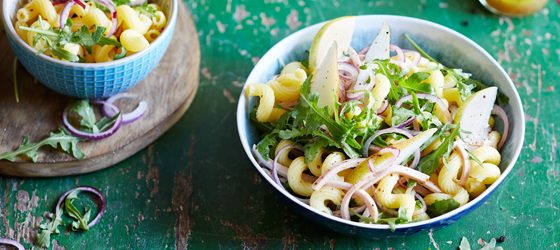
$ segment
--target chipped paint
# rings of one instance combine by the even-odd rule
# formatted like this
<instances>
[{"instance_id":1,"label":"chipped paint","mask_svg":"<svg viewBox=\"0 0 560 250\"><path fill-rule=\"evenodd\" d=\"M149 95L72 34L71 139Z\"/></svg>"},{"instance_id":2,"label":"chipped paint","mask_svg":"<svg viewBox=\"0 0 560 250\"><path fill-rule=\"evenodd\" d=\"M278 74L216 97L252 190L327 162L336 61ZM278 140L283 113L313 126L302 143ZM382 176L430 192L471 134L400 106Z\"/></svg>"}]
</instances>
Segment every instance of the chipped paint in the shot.
<instances>
[{"instance_id":1,"label":"chipped paint","mask_svg":"<svg viewBox=\"0 0 560 250\"><path fill-rule=\"evenodd\" d=\"M247 225L244 222L242 227L231 223L227 221L223 221L222 225L230 227L235 230L237 234L237 238L242 239L242 246L247 249L252 250L261 249L265 249L267 245L267 241L264 235L259 233L257 234L251 232Z\"/></svg>"},{"instance_id":2,"label":"chipped paint","mask_svg":"<svg viewBox=\"0 0 560 250\"><path fill-rule=\"evenodd\" d=\"M286 24L289 26L290 30L297 30L302 24L301 20L300 22L299 19L299 13L297 10L293 9L292 9L290 13L287 17L286 20Z\"/></svg>"}]
</instances>

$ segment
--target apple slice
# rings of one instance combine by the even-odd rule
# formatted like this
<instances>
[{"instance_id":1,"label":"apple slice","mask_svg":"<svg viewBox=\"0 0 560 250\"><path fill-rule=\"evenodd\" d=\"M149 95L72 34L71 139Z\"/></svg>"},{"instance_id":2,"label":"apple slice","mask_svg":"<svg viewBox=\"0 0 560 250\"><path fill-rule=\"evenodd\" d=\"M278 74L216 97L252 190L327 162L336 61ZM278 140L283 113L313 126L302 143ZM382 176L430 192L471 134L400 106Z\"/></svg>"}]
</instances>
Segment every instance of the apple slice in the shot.
<instances>
[{"instance_id":1,"label":"apple slice","mask_svg":"<svg viewBox=\"0 0 560 250\"><path fill-rule=\"evenodd\" d=\"M390 30L387 24L385 22L374 40L371 45L369 50L366 54L364 62L370 62L376 59L384 60L390 58ZM367 69L362 70L361 69L356 81L350 88L352 90L359 90L368 89L369 85L373 85L375 82L375 75L373 71L377 66L377 65L368 64ZM363 92L349 92L347 96L350 99L354 99L359 98L363 96ZM369 83L366 82L370 79Z\"/></svg>"},{"instance_id":2,"label":"apple slice","mask_svg":"<svg viewBox=\"0 0 560 250\"><path fill-rule=\"evenodd\" d=\"M437 130L436 128L432 128L421 133L414 137L391 146L395 148L400 150L400 153L396 160L394 164L398 165L403 163L409 157L427 141L428 141ZM391 159L392 154L390 153L380 154L374 154L365 161L355 168L347 177L346 181L352 184L354 184L361 180L366 175L371 172L367 163L369 159L373 160L375 166L378 166L382 164L386 161ZM381 171L384 169L380 169L377 171Z\"/></svg>"},{"instance_id":3,"label":"apple slice","mask_svg":"<svg viewBox=\"0 0 560 250\"><path fill-rule=\"evenodd\" d=\"M336 41L338 45L337 58L344 55L348 50L352 38L355 20L355 16L345 16L330 21L321 28L315 37L310 48L309 63L309 71L314 72L322 63L333 41Z\"/></svg>"},{"instance_id":4,"label":"apple slice","mask_svg":"<svg viewBox=\"0 0 560 250\"><path fill-rule=\"evenodd\" d=\"M330 107L330 114L333 115L335 107L334 106L335 101L337 101L340 92L339 85L339 79L337 55L338 46L336 41L333 41L331 46L326 55L323 61L317 71L317 74L314 81L311 86L311 92L318 92L320 95L318 101L318 106L321 108L328 106ZM333 90L336 95L336 98L333 94Z\"/></svg>"},{"instance_id":5,"label":"apple slice","mask_svg":"<svg viewBox=\"0 0 560 250\"><path fill-rule=\"evenodd\" d=\"M479 91L472 95L463 102L458 109L455 116L454 121L455 124L460 124L460 129L471 133L465 133L461 132L461 136L466 143L473 145L482 146L484 142L488 137L487 129L489 126L488 122L497 96L497 87L490 87Z\"/></svg>"}]
</instances>

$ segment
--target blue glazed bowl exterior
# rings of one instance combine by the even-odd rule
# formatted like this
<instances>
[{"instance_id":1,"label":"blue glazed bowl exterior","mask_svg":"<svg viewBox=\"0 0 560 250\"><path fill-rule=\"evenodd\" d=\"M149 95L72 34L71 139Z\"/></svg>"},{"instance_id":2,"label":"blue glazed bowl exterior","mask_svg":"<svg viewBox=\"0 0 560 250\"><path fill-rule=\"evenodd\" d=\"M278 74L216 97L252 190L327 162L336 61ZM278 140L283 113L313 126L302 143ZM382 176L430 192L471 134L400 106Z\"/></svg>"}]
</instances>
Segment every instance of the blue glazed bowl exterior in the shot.
<instances>
[{"instance_id":1,"label":"blue glazed bowl exterior","mask_svg":"<svg viewBox=\"0 0 560 250\"><path fill-rule=\"evenodd\" d=\"M3 3L4 21L5 28L9 42L18 59L30 74L47 87L61 94L82 99L105 98L127 90L135 85L147 76L159 62L166 50L173 35L176 22L177 8L177 0L169 0L167 1L158 1L163 3L162 7L169 10L167 14L169 18L167 26L159 37L145 50L130 56L115 61L104 63L72 63L59 60L43 55L36 55L34 50L16 34L8 14L6 13L10 8L6 8L7 3Z\"/></svg>"},{"instance_id":2,"label":"blue glazed bowl exterior","mask_svg":"<svg viewBox=\"0 0 560 250\"><path fill-rule=\"evenodd\" d=\"M521 150L523 142L525 127L524 114L519 96L508 75L494 59L481 47L466 37L446 27L420 19L399 16L381 15L357 16L351 46L356 49L360 49L372 42L384 22L388 24L391 29L391 43L406 49L414 49L403 36L408 33L426 52L446 66L454 68L461 68L466 72L472 73L472 78L491 86L497 86L502 93L509 97L509 104L503 107L507 114L510 122L509 138L501 150L502 159L500 166L502 174L495 183L488 187L484 193L459 208L441 216L415 223L396 225L396 232L391 232L388 225L372 224L366 224L344 220L318 211L296 199L284 189L276 185L272 179L259 165L252 154L252 146L260 141L262 134L250 120L249 114L259 101L254 98L247 99L243 91L238 103L237 116L237 122L241 143L250 160L263 179L267 180L272 189L287 205L304 217L308 219L338 232L348 235L371 239L384 239L389 236L402 236L419 234L441 229L457 221L483 204L501 184L513 168ZM266 83L271 76L279 73L282 66L278 63L279 59L284 62L300 61L304 59L315 35L324 23L320 23L301 30L289 36L278 43L265 54L253 69L246 82L251 83L257 82ZM502 123L497 118L496 129L501 132Z\"/></svg>"}]
</instances>

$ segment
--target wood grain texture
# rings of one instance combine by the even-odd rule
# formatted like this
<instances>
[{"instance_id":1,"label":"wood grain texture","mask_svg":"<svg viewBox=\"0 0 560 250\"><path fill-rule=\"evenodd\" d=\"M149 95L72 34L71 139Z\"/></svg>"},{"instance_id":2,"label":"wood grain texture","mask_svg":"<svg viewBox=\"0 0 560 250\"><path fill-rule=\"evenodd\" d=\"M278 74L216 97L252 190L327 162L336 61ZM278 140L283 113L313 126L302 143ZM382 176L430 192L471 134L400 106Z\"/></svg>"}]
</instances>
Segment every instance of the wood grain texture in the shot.
<instances>
[{"instance_id":1,"label":"wood grain texture","mask_svg":"<svg viewBox=\"0 0 560 250\"><path fill-rule=\"evenodd\" d=\"M59 176L80 174L94 171L111 166L125 159L151 143L171 127L185 112L194 98L198 85L198 75L200 60L200 49L195 26L185 5L181 2L174 34L166 53L153 71L143 81L126 92L137 95L133 98L124 98L114 102L125 113L133 110L140 100L148 101L148 109L145 115L137 121L123 126L112 136L101 141L83 142L78 144L86 155L86 159L80 161L58 149L53 149L47 146L40 148L38 160L35 164L28 158L18 157L14 162L0 161L0 174L20 176ZM25 135L29 135L31 142L36 142L48 136L50 132L55 131L62 124L61 117L62 111L71 99L55 92L40 84L35 84L32 76L19 64L17 72L20 102L16 103L14 94L12 69L14 54L5 38L0 45L0 70L5 73L0 75L0 118L0 152L16 150Z\"/></svg>"}]
</instances>

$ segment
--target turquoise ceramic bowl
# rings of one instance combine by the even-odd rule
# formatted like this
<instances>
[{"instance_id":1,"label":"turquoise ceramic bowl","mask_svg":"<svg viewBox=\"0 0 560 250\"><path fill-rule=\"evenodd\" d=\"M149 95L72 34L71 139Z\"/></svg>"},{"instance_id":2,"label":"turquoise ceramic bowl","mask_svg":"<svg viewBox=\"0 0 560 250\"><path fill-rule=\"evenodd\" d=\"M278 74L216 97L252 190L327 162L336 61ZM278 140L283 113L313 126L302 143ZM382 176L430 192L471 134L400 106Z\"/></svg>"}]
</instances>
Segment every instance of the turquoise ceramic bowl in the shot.
<instances>
[{"instance_id":1,"label":"turquoise ceramic bowl","mask_svg":"<svg viewBox=\"0 0 560 250\"><path fill-rule=\"evenodd\" d=\"M383 15L357 16L352 43L353 48L360 49L372 42L384 21L391 27L391 43L398 45L402 48L413 49L403 35L405 33L412 37L426 52L445 65L462 69L473 74L473 78L481 80L486 84L499 87L500 91L509 97L509 104L504 108L509 118L511 129L509 138L501 150L502 160L500 167L502 174L497 181L478 197L465 205L444 215L420 222L407 224L397 225L395 232L391 232L388 225L372 224L366 224L348 221L318 211L291 196L286 190L277 186L274 182L263 170L252 155L251 147L260 141L262 135L257 128L250 120L249 116L250 112L257 102L256 98L247 99L243 93L240 97L237 112L237 120L238 130L243 147L249 159L261 176L284 202L304 217L338 232L370 239L383 239L389 236L400 236L417 234L441 229L457 221L483 204L499 187L515 165L522 147L525 128L524 116L520 98L511 80L499 64L481 47L466 37L450 29L428 21L407 17ZM289 62L303 60L306 55L305 51L309 49L315 35L324 23L320 23L299 31L282 40L267 52L253 69L246 82L251 83L266 83L271 76L279 73L282 67L277 61ZM498 132L500 126L497 119Z\"/></svg>"},{"instance_id":2,"label":"turquoise ceramic bowl","mask_svg":"<svg viewBox=\"0 0 560 250\"><path fill-rule=\"evenodd\" d=\"M103 98L111 96L124 91L134 86L148 75L158 63L164 54L172 37L176 22L178 9L176 0L157 0L153 1L161 6L168 19L167 26L159 37L145 50L122 59L103 63L74 63L58 60L46 55L35 55L36 51L18 36L13 26L16 20L16 11L28 1L20 0L2 2L3 22L10 45L21 63L37 80L51 89L64 95L82 99Z\"/></svg>"}]
</instances>

